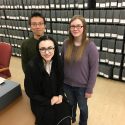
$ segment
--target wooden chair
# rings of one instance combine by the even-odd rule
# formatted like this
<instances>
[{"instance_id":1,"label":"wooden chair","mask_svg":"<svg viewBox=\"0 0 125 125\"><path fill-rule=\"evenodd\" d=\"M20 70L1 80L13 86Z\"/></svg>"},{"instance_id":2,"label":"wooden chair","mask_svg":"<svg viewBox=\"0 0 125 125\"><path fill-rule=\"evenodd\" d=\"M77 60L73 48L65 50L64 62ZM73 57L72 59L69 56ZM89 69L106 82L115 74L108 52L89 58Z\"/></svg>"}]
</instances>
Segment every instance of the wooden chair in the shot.
<instances>
[{"instance_id":1,"label":"wooden chair","mask_svg":"<svg viewBox=\"0 0 125 125\"><path fill-rule=\"evenodd\" d=\"M0 77L7 78L11 77L11 74L9 69L10 61L12 53L12 46L9 44L4 42L0 42Z\"/></svg>"}]
</instances>

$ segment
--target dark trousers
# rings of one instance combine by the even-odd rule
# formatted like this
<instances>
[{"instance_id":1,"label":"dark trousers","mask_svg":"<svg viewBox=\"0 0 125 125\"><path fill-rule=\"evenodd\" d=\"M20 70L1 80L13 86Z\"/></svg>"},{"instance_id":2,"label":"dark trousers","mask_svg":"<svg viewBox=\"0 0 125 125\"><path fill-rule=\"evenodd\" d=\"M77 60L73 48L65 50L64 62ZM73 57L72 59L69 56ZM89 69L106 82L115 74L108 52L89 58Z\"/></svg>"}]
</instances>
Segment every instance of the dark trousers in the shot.
<instances>
[{"instance_id":1,"label":"dark trousers","mask_svg":"<svg viewBox=\"0 0 125 125\"><path fill-rule=\"evenodd\" d=\"M88 113L87 98L85 98L85 92L86 88L74 87L70 86L65 84L64 86L64 90L71 106L74 107L75 107L78 102L78 106L80 110L80 117L79 120L80 118L79 125L87 125ZM73 115L72 116L73 118Z\"/></svg>"}]
</instances>

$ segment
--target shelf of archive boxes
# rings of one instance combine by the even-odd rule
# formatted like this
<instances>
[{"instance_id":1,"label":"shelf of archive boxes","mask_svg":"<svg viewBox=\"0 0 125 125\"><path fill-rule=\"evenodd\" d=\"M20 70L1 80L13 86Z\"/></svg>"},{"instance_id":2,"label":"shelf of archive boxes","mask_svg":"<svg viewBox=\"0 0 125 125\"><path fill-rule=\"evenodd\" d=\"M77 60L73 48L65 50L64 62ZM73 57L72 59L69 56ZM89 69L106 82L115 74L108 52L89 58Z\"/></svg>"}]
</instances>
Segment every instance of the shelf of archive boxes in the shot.
<instances>
[{"instance_id":1,"label":"shelf of archive boxes","mask_svg":"<svg viewBox=\"0 0 125 125\"><path fill-rule=\"evenodd\" d=\"M96 8L125 8L125 0L109 0L111 1L107 0L103 0L99 1L101 0L96 0Z\"/></svg>"},{"instance_id":2,"label":"shelf of archive boxes","mask_svg":"<svg viewBox=\"0 0 125 125\"><path fill-rule=\"evenodd\" d=\"M98 75L101 76L112 79L123 81L125 81L125 66L124 68L125 64L125 54L124 56L123 51L125 51L124 45L125 46L124 44L123 46L122 53L118 53L120 52L118 50L116 54L116 52L109 52L105 49L100 49L100 50L98 49L100 54L99 65L99 71Z\"/></svg>"},{"instance_id":3,"label":"shelf of archive boxes","mask_svg":"<svg viewBox=\"0 0 125 125\"><path fill-rule=\"evenodd\" d=\"M23 0L17 3L14 3L15 1L14 2L6 3L6 1L4 0L2 4L2 0L1 0L0 7L0 8L5 9L3 8L8 9L52 9L57 8L55 9L63 8L61 9L69 8L73 8L71 9L76 8L87 8L89 4L88 4L87 0L78 0L77 2L73 0L63 1L58 1L50 0L52 1L47 0L41 1L43 0L27 1ZM13 4L10 4L11 3Z\"/></svg>"}]
</instances>

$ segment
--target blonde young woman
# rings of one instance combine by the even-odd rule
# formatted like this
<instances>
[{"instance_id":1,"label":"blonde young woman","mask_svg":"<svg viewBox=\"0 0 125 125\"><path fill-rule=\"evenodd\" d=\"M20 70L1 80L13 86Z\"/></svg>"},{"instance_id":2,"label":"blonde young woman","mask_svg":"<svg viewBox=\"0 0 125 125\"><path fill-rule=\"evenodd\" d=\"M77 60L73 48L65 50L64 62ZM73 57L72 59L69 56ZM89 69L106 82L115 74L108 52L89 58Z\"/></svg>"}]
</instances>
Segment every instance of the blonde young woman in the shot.
<instances>
[{"instance_id":1,"label":"blonde young woman","mask_svg":"<svg viewBox=\"0 0 125 125\"><path fill-rule=\"evenodd\" d=\"M64 41L63 50L62 54L64 62L64 89L67 96L69 100L69 102L72 107L76 107L76 105L77 103L80 110L80 112L79 125L87 125L88 113L87 99L91 97L93 92L93 89L95 85L98 69L98 56L99 58L98 52L94 43L87 37L86 32L86 23L84 17L83 17L79 15L74 15L69 23L69 37L68 39ZM73 122L75 122L75 118L74 113L76 112L73 112L72 117Z\"/></svg>"}]
</instances>

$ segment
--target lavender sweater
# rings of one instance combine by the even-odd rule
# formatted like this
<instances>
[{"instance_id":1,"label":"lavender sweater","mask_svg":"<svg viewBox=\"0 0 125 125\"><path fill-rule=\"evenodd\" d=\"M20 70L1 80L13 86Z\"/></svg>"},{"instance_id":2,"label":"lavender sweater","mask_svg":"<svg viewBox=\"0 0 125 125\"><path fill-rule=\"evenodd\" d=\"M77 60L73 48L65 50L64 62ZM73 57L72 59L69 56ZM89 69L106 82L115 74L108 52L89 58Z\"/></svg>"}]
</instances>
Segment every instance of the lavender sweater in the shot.
<instances>
[{"instance_id":1,"label":"lavender sweater","mask_svg":"<svg viewBox=\"0 0 125 125\"><path fill-rule=\"evenodd\" d=\"M89 44L87 45L83 55L81 59L77 62L70 61L72 62L68 63L65 60L64 63L64 83L69 85L73 87L87 87L86 92L91 93L93 92L93 90L96 80L98 69L98 61L99 55L95 45L94 42L89 42ZM63 47L63 54L65 54L66 50L66 42L68 41L65 41Z\"/></svg>"}]
</instances>

